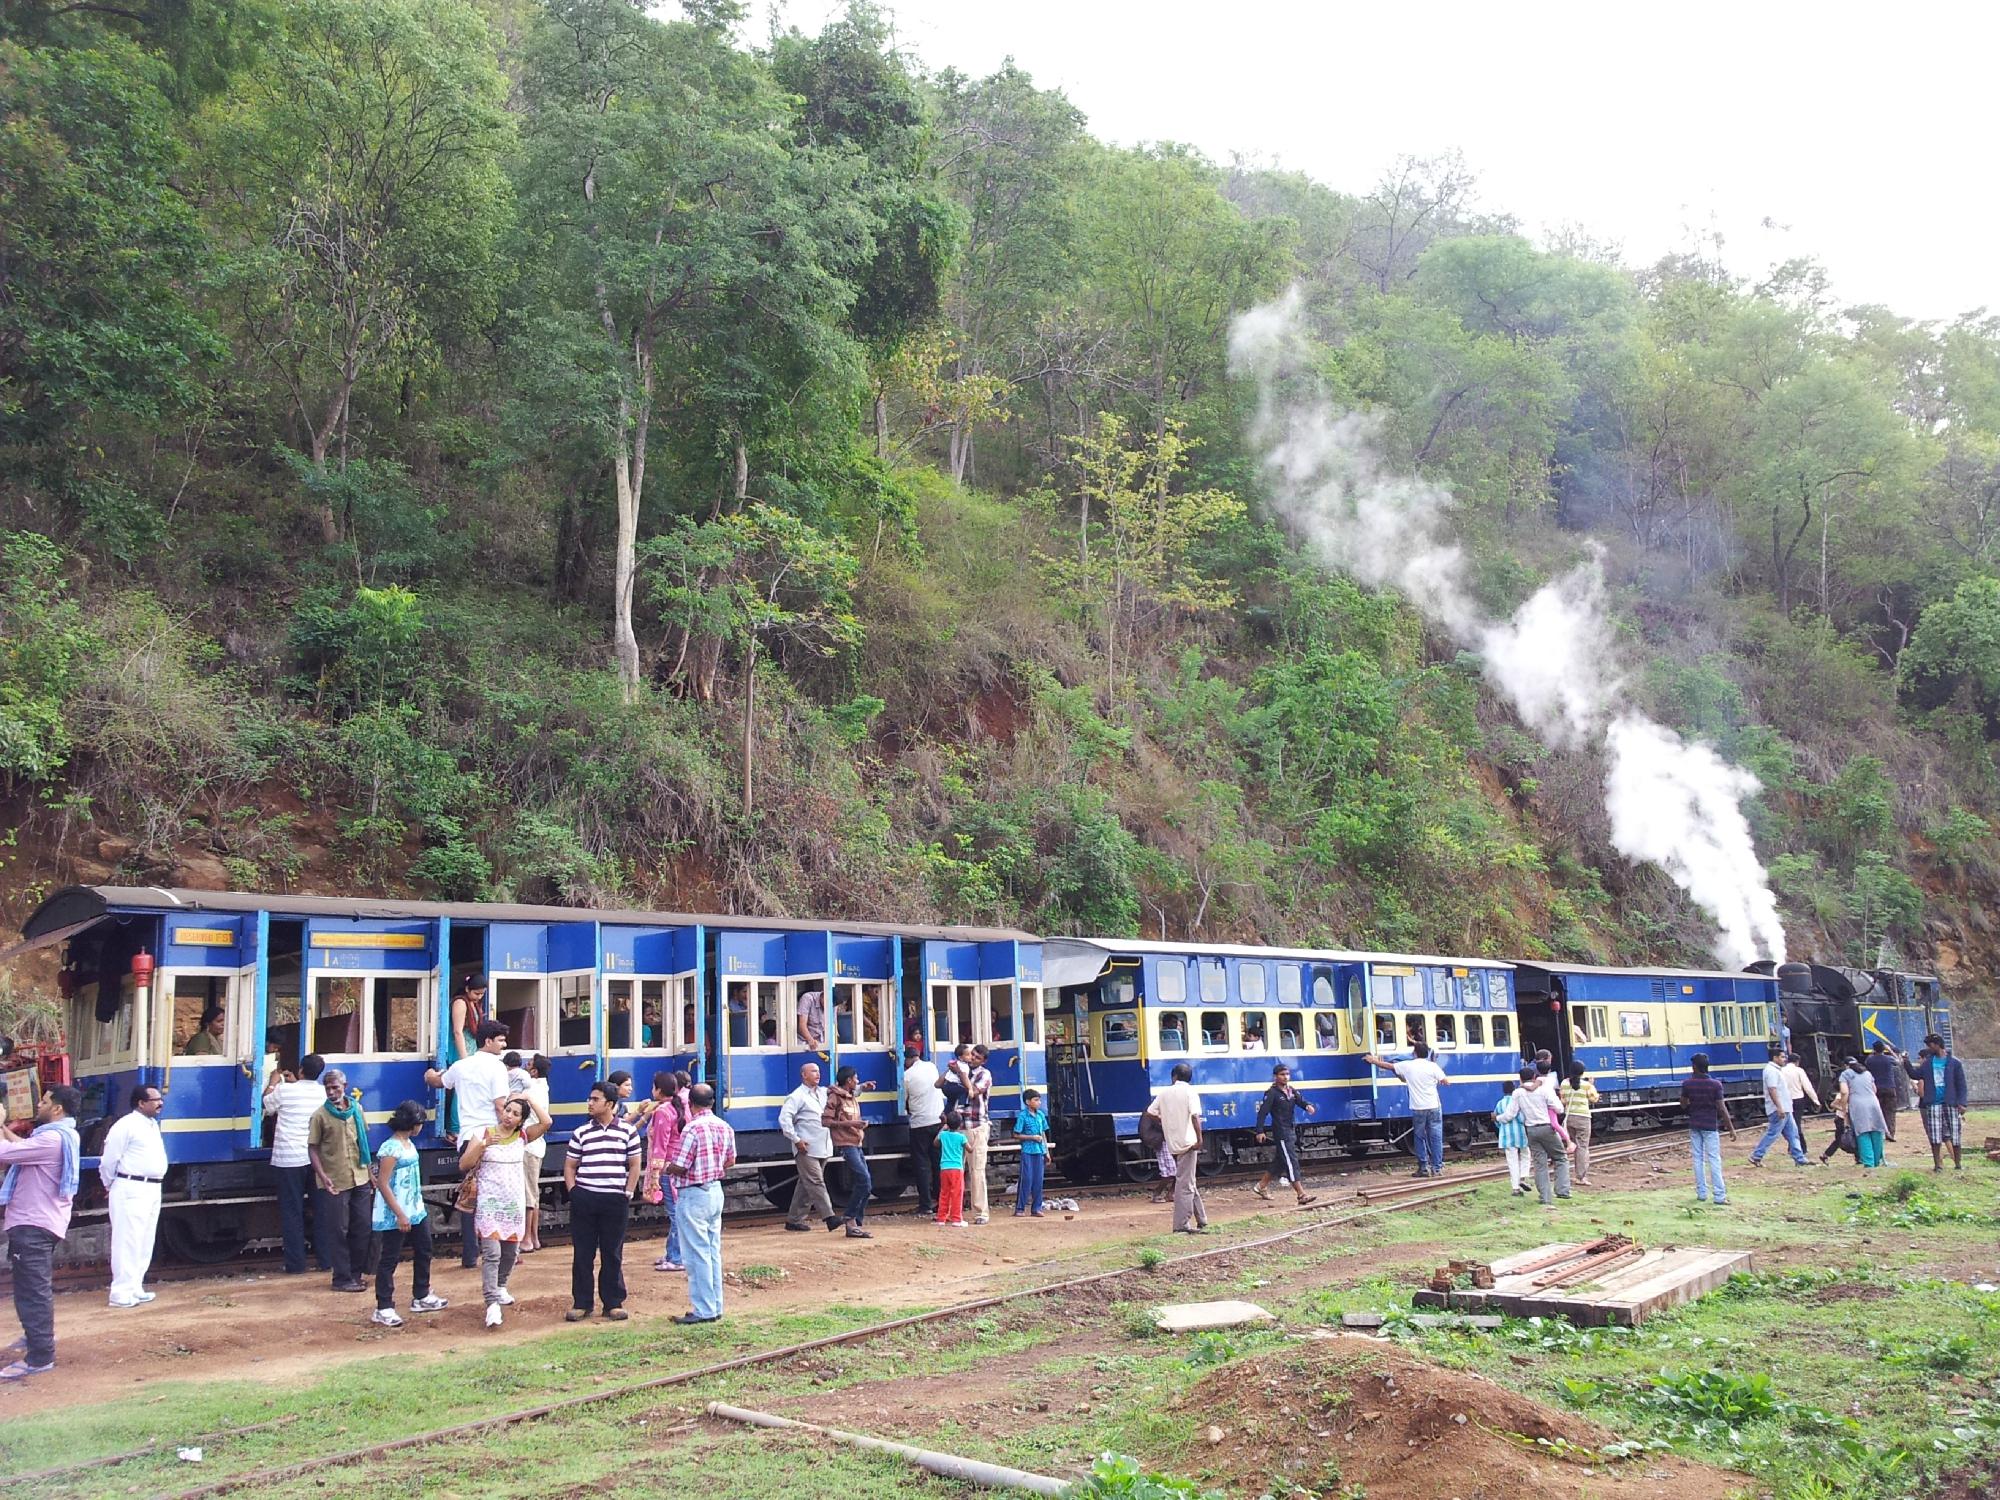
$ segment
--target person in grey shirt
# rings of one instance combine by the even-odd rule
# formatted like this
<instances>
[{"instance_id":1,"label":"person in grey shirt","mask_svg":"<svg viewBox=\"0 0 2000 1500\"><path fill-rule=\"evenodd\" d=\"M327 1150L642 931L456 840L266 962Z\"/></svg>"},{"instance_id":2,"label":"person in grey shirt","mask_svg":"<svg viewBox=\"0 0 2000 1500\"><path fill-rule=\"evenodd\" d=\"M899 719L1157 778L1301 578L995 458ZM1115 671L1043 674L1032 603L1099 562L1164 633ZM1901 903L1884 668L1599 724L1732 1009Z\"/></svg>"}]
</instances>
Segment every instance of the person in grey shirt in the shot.
<instances>
[{"instance_id":1,"label":"person in grey shirt","mask_svg":"<svg viewBox=\"0 0 2000 1500\"><path fill-rule=\"evenodd\" d=\"M781 1132L794 1149L797 1177L785 1228L793 1232L809 1231L808 1210L812 1210L830 1230L844 1221L833 1211L825 1179L825 1164L833 1155L830 1135L822 1121L828 1093L820 1084L820 1069L816 1063L805 1063L800 1070L801 1085L786 1097L778 1115Z\"/></svg>"}]
</instances>

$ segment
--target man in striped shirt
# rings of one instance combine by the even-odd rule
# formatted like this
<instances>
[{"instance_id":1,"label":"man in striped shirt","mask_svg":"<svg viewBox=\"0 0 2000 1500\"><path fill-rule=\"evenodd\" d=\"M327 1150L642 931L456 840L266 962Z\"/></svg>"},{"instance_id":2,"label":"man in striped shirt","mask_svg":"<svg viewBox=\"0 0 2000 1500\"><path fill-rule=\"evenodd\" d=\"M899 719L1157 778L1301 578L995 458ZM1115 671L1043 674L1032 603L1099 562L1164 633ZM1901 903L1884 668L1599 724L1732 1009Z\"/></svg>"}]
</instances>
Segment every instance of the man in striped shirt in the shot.
<instances>
[{"instance_id":1,"label":"man in striped shirt","mask_svg":"<svg viewBox=\"0 0 2000 1500\"><path fill-rule=\"evenodd\" d=\"M609 1080L593 1084L587 1104L589 1120L571 1135L563 1173L570 1198L570 1225L573 1245L572 1306L564 1320L578 1322L591 1314L593 1274L595 1268L597 1294L607 1320L626 1320L626 1289L622 1272L622 1254L632 1198L641 1170L640 1139L634 1123L617 1118L620 1088Z\"/></svg>"},{"instance_id":2,"label":"man in striped shirt","mask_svg":"<svg viewBox=\"0 0 2000 1500\"><path fill-rule=\"evenodd\" d=\"M682 1243L689 1284L691 1310L673 1321L689 1325L719 1321L723 1313L721 1229L723 1202L722 1178L736 1161L734 1133L729 1125L713 1113L714 1091L708 1084L696 1084L689 1094L691 1113L672 1158L664 1167L680 1184L679 1208L683 1217Z\"/></svg>"}]
</instances>

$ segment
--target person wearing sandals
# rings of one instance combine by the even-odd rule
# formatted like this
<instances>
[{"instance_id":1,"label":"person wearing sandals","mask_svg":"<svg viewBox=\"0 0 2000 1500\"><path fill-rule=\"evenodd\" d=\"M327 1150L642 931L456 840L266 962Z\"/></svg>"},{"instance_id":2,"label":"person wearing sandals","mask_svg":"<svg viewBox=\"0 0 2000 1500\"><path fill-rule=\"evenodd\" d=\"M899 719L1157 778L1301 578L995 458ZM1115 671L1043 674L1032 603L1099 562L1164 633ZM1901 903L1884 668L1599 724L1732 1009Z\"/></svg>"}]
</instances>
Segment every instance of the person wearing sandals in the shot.
<instances>
[{"instance_id":1,"label":"person wearing sandals","mask_svg":"<svg viewBox=\"0 0 2000 1500\"><path fill-rule=\"evenodd\" d=\"M1254 1122L1257 1143L1262 1144L1275 1135L1277 1150L1273 1161L1252 1190L1257 1196L1268 1201L1274 1172L1290 1182L1301 1205L1314 1201L1314 1195L1307 1193L1301 1180L1296 1111L1303 1109L1308 1116L1316 1112L1314 1106L1304 1099L1292 1082L1289 1068L1280 1062L1273 1069L1272 1083L1260 1100ZM1267 1118L1272 1128L1268 1136L1264 1128Z\"/></svg>"},{"instance_id":2,"label":"person wearing sandals","mask_svg":"<svg viewBox=\"0 0 2000 1500\"><path fill-rule=\"evenodd\" d=\"M53 1371L56 1357L53 1273L56 1248L65 1240L80 1179L81 1149L75 1120L82 1103L80 1091L66 1084L50 1088L37 1104L35 1130L24 1140L0 1128L0 1166L6 1169L0 1183L0 1204L5 1207L4 1225L12 1267L13 1298L24 1336L22 1356L0 1369L0 1381L12 1382Z\"/></svg>"},{"instance_id":3,"label":"person wearing sandals","mask_svg":"<svg viewBox=\"0 0 2000 1500\"><path fill-rule=\"evenodd\" d=\"M662 1255L654 1262L654 1270L662 1272L684 1272L677 1206L677 1187L673 1178L663 1170L673 1154L685 1121L685 1073L662 1071L652 1075L653 1108L647 1126L647 1150L643 1196L647 1203L662 1205L669 1222Z\"/></svg>"},{"instance_id":4,"label":"person wearing sandals","mask_svg":"<svg viewBox=\"0 0 2000 1500\"><path fill-rule=\"evenodd\" d=\"M853 1065L840 1067L834 1085L828 1090L823 1119L834 1149L846 1168L848 1192L840 1223L844 1223L846 1238L873 1238L864 1225L866 1206L872 1191L872 1175L864 1152L865 1128L858 1096L863 1085ZM841 1224L829 1223L830 1230Z\"/></svg>"},{"instance_id":5,"label":"person wearing sandals","mask_svg":"<svg viewBox=\"0 0 2000 1500\"><path fill-rule=\"evenodd\" d=\"M515 1302L507 1287L527 1225L523 1166L527 1143L544 1135L552 1124L548 1110L536 1100L514 1096L499 1103L494 1126L483 1128L466 1141L459 1167L476 1182L472 1226L478 1245L486 1328L502 1327L503 1308Z\"/></svg>"}]
</instances>

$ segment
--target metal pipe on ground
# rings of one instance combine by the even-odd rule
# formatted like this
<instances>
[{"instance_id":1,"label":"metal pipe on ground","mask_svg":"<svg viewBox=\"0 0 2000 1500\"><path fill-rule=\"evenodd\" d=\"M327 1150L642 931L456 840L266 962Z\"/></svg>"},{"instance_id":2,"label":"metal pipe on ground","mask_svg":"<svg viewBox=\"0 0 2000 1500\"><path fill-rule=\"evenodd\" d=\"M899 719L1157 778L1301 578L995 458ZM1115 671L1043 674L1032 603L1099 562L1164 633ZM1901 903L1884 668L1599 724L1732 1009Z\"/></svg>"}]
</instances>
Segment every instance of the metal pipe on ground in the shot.
<instances>
[{"instance_id":1,"label":"metal pipe on ground","mask_svg":"<svg viewBox=\"0 0 2000 1500\"><path fill-rule=\"evenodd\" d=\"M704 1408L710 1416L758 1427L793 1430L863 1449L896 1456L937 1475L995 1489L1015 1489L1046 1496L1063 1497L1071 1488L1070 1481L855 1433L713 1401Z\"/></svg>"}]
</instances>

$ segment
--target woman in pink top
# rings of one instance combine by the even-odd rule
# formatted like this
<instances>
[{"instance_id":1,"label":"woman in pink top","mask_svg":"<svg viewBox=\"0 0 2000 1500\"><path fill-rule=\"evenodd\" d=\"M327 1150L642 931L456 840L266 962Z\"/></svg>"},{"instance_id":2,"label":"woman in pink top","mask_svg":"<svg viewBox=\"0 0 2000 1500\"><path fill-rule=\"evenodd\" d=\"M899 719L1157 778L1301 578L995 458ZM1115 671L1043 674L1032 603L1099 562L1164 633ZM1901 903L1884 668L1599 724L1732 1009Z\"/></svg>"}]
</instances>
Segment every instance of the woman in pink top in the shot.
<instances>
[{"instance_id":1,"label":"woman in pink top","mask_svg":"<svg viewBox=\"0 0 2000 1500\"><path fill-rule=\"evenodd\" d=\"M652 1079L653 1100L648 1125L648 1162L644 1179L644 1197L647 1202L664 1204L670 1222L663 1254L655 1263L655 1270L674 1272L683 1271L674 1179L663 1171L664 1164L672 1158L687 1118L686 1092L692 1083L686 1072L657 1072Z\"/></svg>"}]
</instances>

